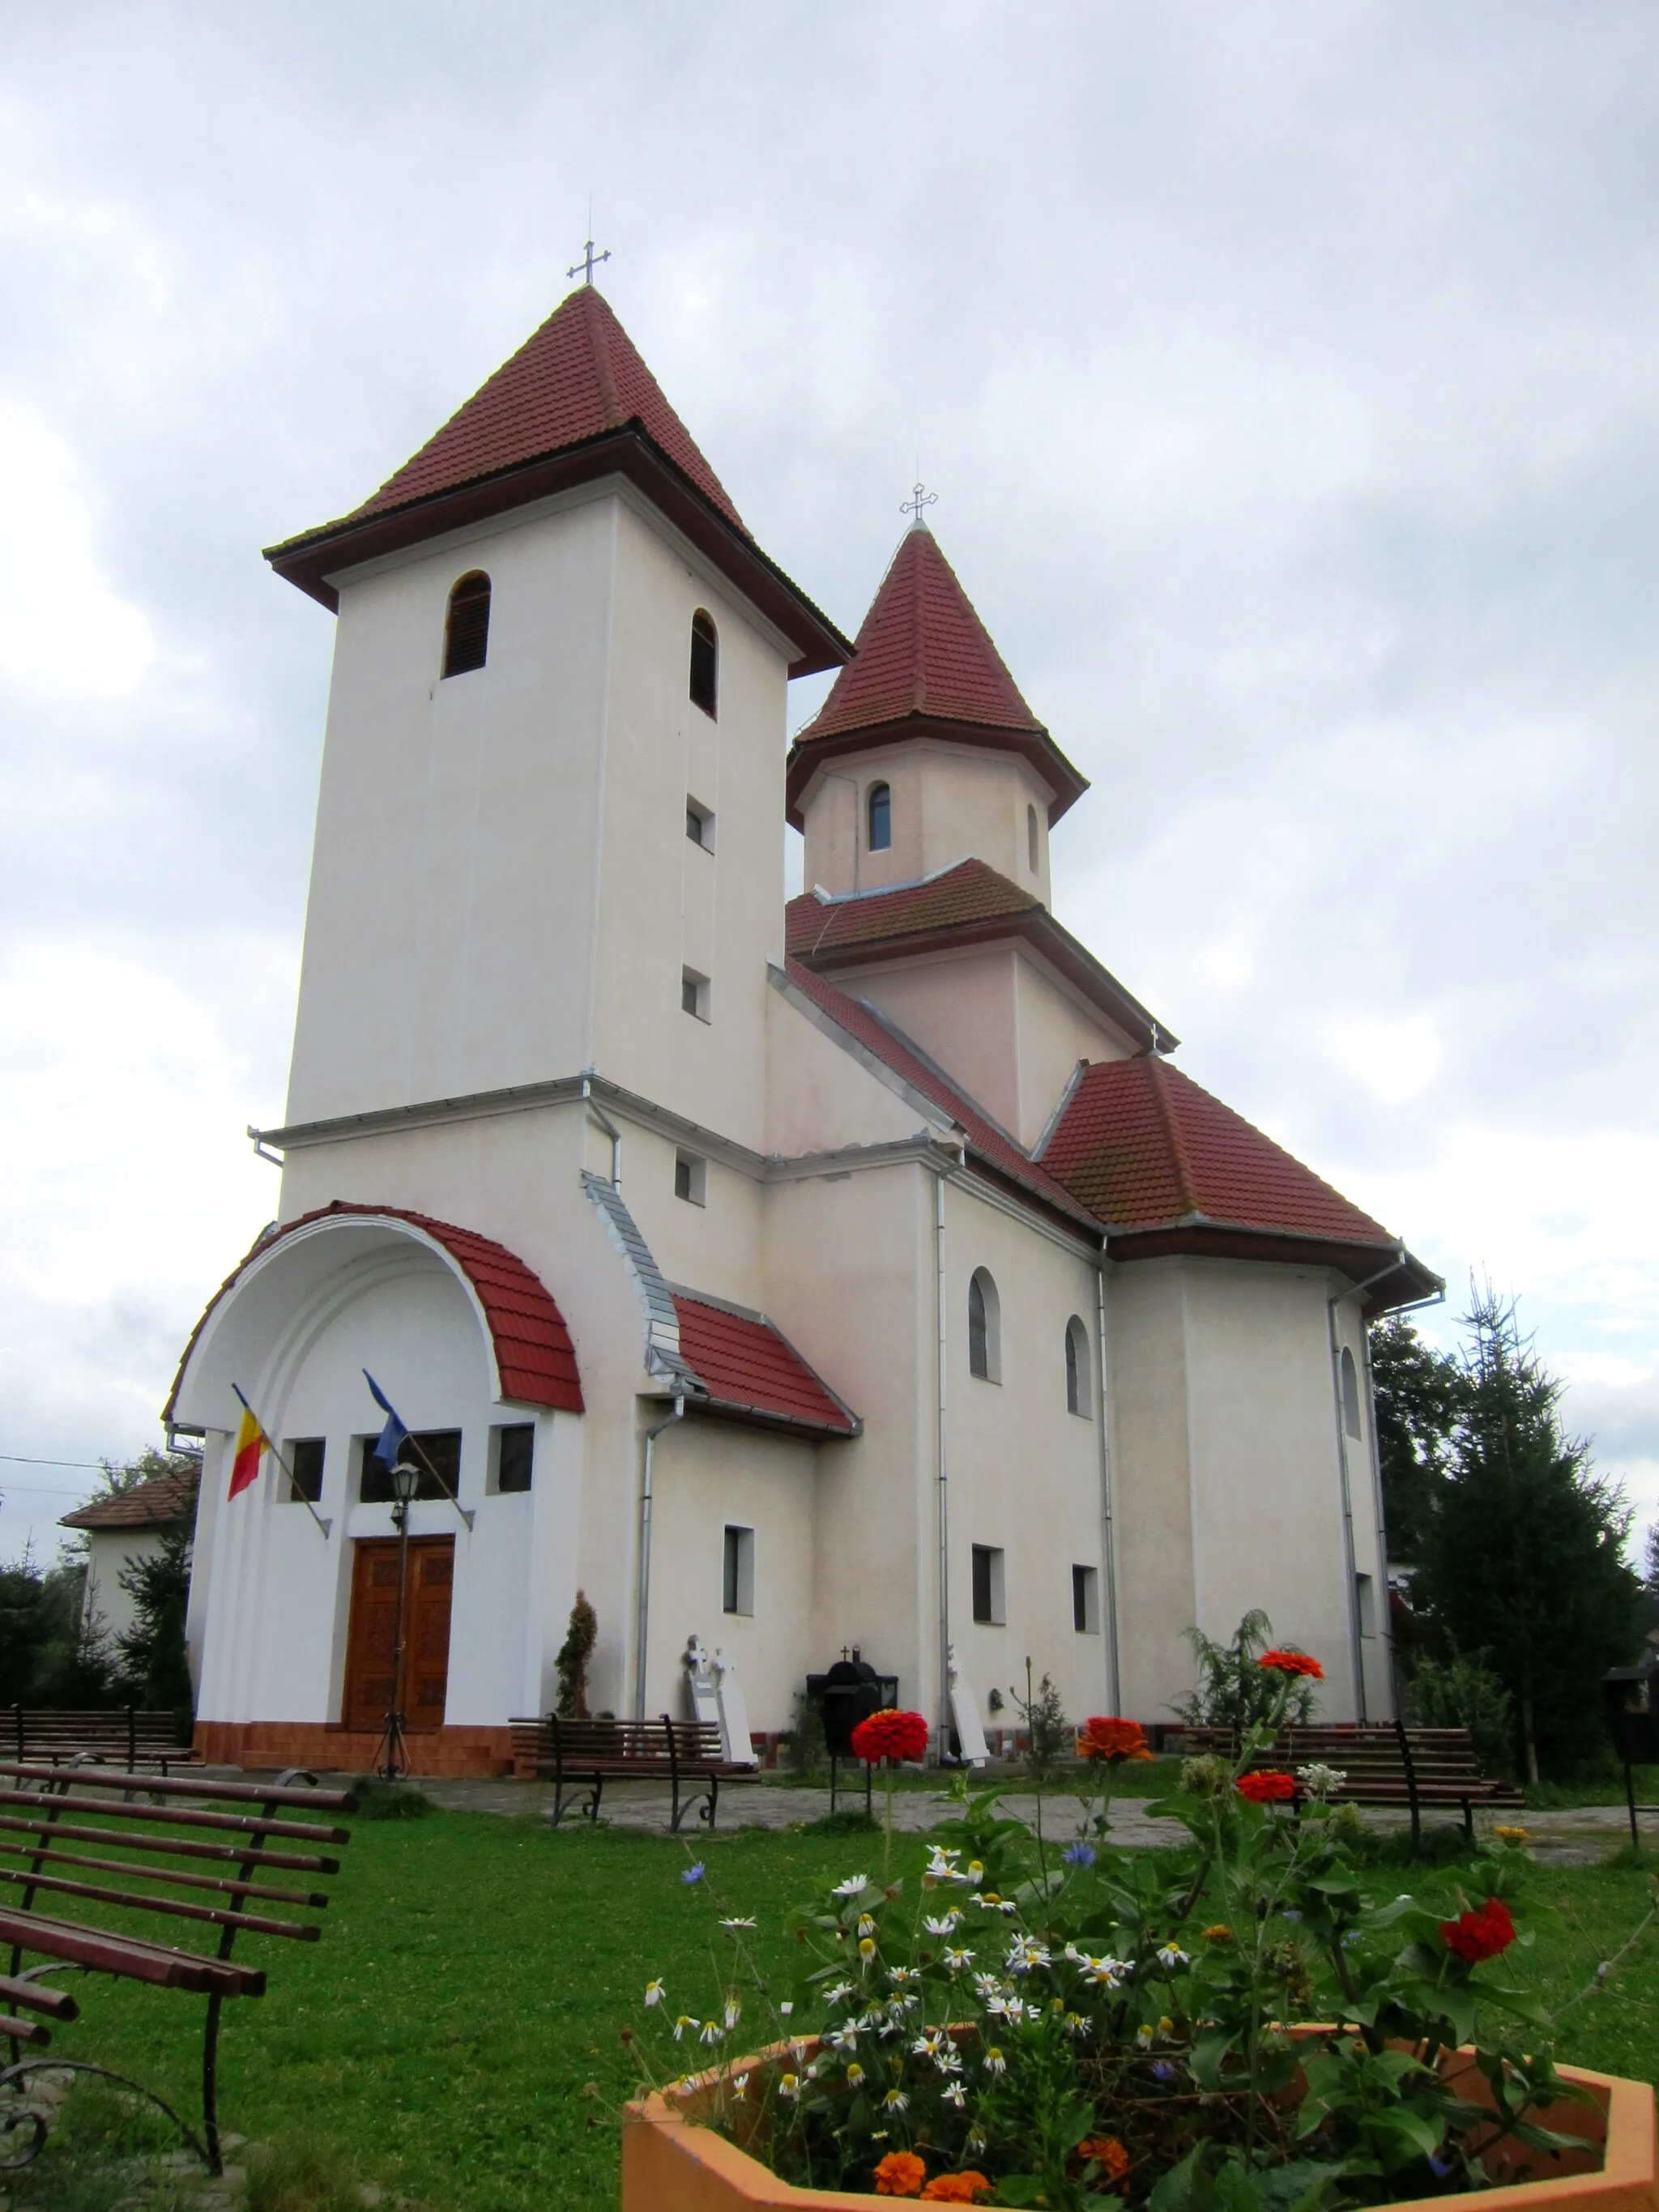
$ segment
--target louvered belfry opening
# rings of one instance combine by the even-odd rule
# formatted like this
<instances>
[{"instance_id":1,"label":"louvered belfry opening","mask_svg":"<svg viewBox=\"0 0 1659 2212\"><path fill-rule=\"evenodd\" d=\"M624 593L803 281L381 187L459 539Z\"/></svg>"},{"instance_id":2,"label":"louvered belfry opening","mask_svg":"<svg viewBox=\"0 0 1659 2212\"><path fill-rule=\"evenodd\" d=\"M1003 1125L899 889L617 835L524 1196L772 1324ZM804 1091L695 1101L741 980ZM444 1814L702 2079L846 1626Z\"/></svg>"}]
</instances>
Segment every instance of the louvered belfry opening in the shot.
<instances>
[{"instance_id":1,"label":"louvered belfry opening","mask_svg":"<svg viewBox=\"0 0 1659 2212\"><path fill-rule=\"evenodd\" d=\"M691 701L712 718L716 717L718 678L718 641L714 625L709 615L700 610L694 615L691 627L689 691Z\"/></svg>"},{"instance_id":2,"label":"louvered belfry opening","mask_svg":"<svg viewBox=\"0 0 1659 2212\"><path fill-rule=\"evenodd\" d=\"M448 607L442 675L446 678L483 668L486 664L489 621L491 586L489 577L483 572L472 572L460 578L451 592Z\"/></svg>"}]
</instances>

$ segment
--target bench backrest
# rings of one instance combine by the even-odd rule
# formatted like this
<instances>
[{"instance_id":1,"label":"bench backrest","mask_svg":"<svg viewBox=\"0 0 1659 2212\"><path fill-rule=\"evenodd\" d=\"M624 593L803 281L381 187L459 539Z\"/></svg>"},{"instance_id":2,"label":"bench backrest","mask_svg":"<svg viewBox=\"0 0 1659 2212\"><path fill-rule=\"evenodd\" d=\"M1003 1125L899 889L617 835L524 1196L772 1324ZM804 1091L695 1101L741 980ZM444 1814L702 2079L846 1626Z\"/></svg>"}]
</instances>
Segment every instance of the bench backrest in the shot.
<instances>
[{"instance_id":1,"label":"bench backrest","mask_svg":"<svg viewBox=\"0 0 1659 2212\"><path fill-rule=\"evenodd\" d=\"M173 1946L182 1920L217 1932L216 1959L228 1960L237 1935L243 1931L313 1942L320 1932L316 1923L296 1917L327 1905L317 1879L338 1872L338 1860L317 1848L343 1846L350 1832L324 1816L356 1808L349 1793L278 1782L236 1783L132 1772L95 1765L62 1765L0 1760L0 1909L74 1920L82 1902L97 1904L99 1926L108 1926L108 1908L121 1911L125 1933Z\"/></svg>"},{"instance_id":2,"label":"bench backrest","mask_svg":"<svg viewBox=\"0 0 1659 2212\"><path fill-rule=\"evenodd\" d=\"M162 1753L185 1759L188 1747L179 1742L177 1719L173 1712L123 1708L82 1711L52 1709L33 1710L15 1705L0 1715L0 1744L21 1761L40 1752L80 1748Z\"/></svg>"},{"instance_id":3,"label":"bench backrest","mask_svg":"<svg viewBox=\"0 0 1659 2212\"><path fill-rule=\"evenodd\" d=\"M594 1718L577 1719L550 1714L535 1723L514 1723L515 1741L521 1728L527 1735L533 1728L538 1746L574 1766L584 1759L597 1759L607 1763L653 1764L719 1762L722 1757L722 1740L717 1723L672 1721L667 1715L648 1721Z\"/></svg>"}]
</instances>

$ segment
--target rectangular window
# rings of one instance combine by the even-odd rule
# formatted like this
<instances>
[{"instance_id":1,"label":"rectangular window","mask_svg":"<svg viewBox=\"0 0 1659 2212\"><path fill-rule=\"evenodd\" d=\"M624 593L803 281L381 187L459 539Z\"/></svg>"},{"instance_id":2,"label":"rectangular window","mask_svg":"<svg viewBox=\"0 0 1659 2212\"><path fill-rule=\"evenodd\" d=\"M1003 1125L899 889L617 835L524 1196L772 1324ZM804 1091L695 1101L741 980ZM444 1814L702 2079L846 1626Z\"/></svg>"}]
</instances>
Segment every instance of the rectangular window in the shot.
<instances>
[{"instance_id":1,"label":"rectangular window","mask_svg":"<svg viewBox=\"0 0 1659 2212\"><path fill-rule=\"evenodd\" d=\"M683 1011L704 1022L710 1020L710 989L709 980L690 968L683 969L681 1001Z\"/></svg>"},{"instance_id":2,"label":"rectangular window","mask_svg":"<svg viewBox=\"0 0 1659 2212\"><path fill-rule=\"evenodd\" d=\"M1355 1574L1356 1610L1359 1633L1364 1638L1374 1638L1376 1633L1374 1577L1367 1574Z\"/></svg>"},{"instance_id":3,"label":"rectangular window","mask_svg":"<svg viewBox=\"0 0 1659 2212\"><path fill-rule=\"evenodd\" d=\"M501 1425L492 1430L493 1490L499 1494L529 1492L532 1486L535 1431L533 1423Z\"/></svg>"},{"instance_id":4,"label":"rectangular window","mask_svg":"<svg viewBox=\"0 0 1659 2212\"><path fill-rule=\"evenodd\" d=\"M686 835L689 841L712 853L714 847L714 813L688 795L685 805Z\"/></svg>"},{"instance_id":5,"label":"rectangular window","mask_svg":"<svg viewBox=\"0 0 1659 2212\"><path fill-rule=\"evenodd\" d=\"M674 1176L675 1194L678 1198L698 1206L705 1205L706 1182L706 1162L699 1157L680 1150L676 1155Z\"/></svg>"},{"instance_id":6,"label":"rectangular window","mask_svg":"<svg viewBox=\"0 0 1659 2212\"><path fill-rule=\"evenodd\" d=\"M461 1431L416 1432L410 1440L419 1449L412 1449L409 1441L403 1447L403 1455L420 1470L416 1496L420 1499L441 1499L447 1493L458 1496L460 1465ZM374 1456L378 1434L360 1438L359 1497L363 1503L392 1503L395 1494L390 1478L391 1470Z\"/></svg>"},{"instance_id":7,"label":"rectangular window","mask_svg":"<svg viewBox=\"0 0 1659 2212\"><path fill-rule=\"evenodd\" d=\"M1073 1565L1072 1571L1073 1625L1078 1633L1096 1634L1099 1632L1098 1602L1098 1571L1093 1565Z\"/></svg>"},{"instance_id":8,"label":"rectangular window","mask_svg":"<svg viewBox=\"0 0 1659 2212\"><path fill-rule=\"evenodd\" d=\"M727 1524L724 1531L723 1585L723 1610L727 1614L752 1615L754 1609L754 1530L750 1528Z\"/></svg>"},{"instance_id":9,"label":"rectangular window","mask_svg":"<svg viewBox=\"0 0 1659 2212\"><path fill-rule=\"evenodd\" d=\"M1003 1625L1005 1619L1005 1556L1003 1549L976 1545L972 1547L972 1594L973 1618L976 1624Z\"/></svg>"},{"instance_id":10,"label":"rectangular window","mask_svg":"<svg viewBox=\"0 0 1659 2212\"><path fill-rule=\"evenodd\" d=\"M287 1492L288 1502L319 1502L322 1493L325 1458L325 1440L321 1438L302 1438L286 1441L283 1453L292 1475Z\"/></svg>"}]
</instances>

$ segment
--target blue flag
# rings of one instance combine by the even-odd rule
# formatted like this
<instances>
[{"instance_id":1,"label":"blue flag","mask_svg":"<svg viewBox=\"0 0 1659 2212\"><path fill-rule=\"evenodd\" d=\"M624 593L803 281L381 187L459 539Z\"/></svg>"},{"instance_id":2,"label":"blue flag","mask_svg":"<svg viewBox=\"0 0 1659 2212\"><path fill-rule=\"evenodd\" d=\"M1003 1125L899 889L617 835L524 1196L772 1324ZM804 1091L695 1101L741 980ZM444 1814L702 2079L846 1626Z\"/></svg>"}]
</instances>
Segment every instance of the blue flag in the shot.
<instances>
[{"instance_id":1,"label":"blue flag","mask_svg":"<svg viewBox=\"0 0 1659 2212\"><path fill-rule=\"evenodd\" d=\"M371 1455L388 1469L395 1464L403 1442L410 1433L389 1400L365 1368L363 1371L372 1396L387 1417L382 1432Z\"/></svg>"}]
</instances>

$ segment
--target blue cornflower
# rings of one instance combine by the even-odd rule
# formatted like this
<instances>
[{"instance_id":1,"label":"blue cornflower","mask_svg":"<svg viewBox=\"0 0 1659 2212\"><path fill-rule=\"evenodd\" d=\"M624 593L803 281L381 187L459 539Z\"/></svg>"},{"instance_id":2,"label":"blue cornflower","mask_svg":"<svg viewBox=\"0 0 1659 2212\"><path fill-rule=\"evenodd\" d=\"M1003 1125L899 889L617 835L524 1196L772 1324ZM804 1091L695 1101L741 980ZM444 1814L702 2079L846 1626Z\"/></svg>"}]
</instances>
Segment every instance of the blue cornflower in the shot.
<instances>
[{"instance_id":1,"label":"blue cornflower","mask_svg":"<svg viewBox=\"0 0 1659 2212\"><path fill-rule=\"evenodd\" d=\"M694 1885L702 1878L705 1869L703 1863L700 1862L695 1863L682 1874L681 1880L688 1885Z\"/></svg>"},{"instance_id":2,"label":"blue cornflower","mask_svg":"<svg viewBox=\"0 0 1659 2212\"><path fill-rule=\"evenodd\" d=\"M1149 2070L1152 2078L1160 2083L1166 2084L1174 2082L1177 2077L1176 2066L1166 2061L1159 2061L1152 2065Z\"/></svg>"},{"instance_id":3,"label":"blue cornflower","mask_svg":"<svg viewBox=\"0 0 1659 2212\"><path fill-rule=\"evenodd\" d=\"M1431 2170L1437 2179L1447 2179L1455 2171L1455 2162L1450 2157L1443 2157L1438 2154L1431 2154L1428 2161Z\"/></svg>"},{"instance_id":4,"label":"blue cornflower","mask_svg":"<svg viewBox=\"0 0 1659 2212\"><path fill-rule=\"evenodd\" d=\"M1097 1857L1095 1850L1088 1843L1080 1840L1069 1846L1062 1855L1065 1863L1083 1868L1093 1867Z\"/></svg>"},{"instance_id":5,"label":"blue cornflower","mask_svg":"<svg viewBox=\"0 0 1659 2212\"><path fill-rule=\"evenodd\" d=\"M1300 1922L1304 1916L1300 1911L1291 1908L1281 1908L1281 1917L1293 1922Z\"/></svg>"}]
</instances>

